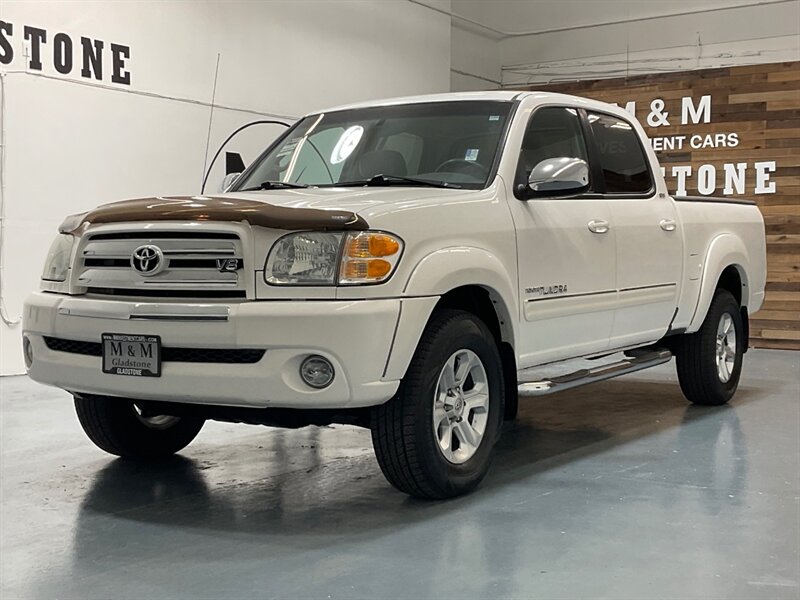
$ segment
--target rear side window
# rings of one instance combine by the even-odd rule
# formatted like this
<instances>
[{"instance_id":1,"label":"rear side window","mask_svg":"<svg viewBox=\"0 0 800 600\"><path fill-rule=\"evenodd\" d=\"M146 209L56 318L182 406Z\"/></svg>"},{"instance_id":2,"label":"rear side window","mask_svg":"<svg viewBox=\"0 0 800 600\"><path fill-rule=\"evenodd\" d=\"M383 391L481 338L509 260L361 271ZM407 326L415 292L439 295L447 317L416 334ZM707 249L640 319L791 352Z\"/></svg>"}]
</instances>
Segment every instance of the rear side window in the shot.
<instances>
[{"instance_id":1,"label":"rear side window","mask_svg":"<svg viewBox=\"0 0 800 600\"><path fill-rule=\"evenodd\" d=\"M628 122L613 116L589 112L588 118L598 152L604 181L606 193L646 193L654 187L648 165L647 159L636 131Z\"/></svg>"}]
</instances>

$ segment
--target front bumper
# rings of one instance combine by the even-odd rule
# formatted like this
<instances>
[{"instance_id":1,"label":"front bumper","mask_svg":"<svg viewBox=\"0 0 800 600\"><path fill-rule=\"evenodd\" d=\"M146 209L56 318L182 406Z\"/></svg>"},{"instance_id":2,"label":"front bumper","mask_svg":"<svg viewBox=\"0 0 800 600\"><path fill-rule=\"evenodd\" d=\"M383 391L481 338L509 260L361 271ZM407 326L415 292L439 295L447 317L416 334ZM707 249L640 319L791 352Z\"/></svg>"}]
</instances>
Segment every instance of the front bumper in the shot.
<instances>
[{"instance_id":1,"label":"front bumper","mask_svg":"<svg viewBox=\"0 0 800 600\"><path fill-rule=\"evenodd\" d=\"M399 382L390 353L397 340L400 315L418 314L426 320L436 298L384 299L348 301L272 301L210 304L156 303L99 300L40 292L30 295L25 302L23 332L32 345L33 362L27 372L32 379L73 392L152 400L249 407L348 408L382 404L396 392ZM163 347L265 349L263 358L254 364L229 364L202 362L163 362L161 378L133 377L102 373L101 357L51 350L45 342L44 336L86 342L99 342L102 333L159 334ZM320 391L305 385L298 374L301 361L310 354L322 355L332 362L337 375L330 386Z\"/></svg>"}]
</instances>

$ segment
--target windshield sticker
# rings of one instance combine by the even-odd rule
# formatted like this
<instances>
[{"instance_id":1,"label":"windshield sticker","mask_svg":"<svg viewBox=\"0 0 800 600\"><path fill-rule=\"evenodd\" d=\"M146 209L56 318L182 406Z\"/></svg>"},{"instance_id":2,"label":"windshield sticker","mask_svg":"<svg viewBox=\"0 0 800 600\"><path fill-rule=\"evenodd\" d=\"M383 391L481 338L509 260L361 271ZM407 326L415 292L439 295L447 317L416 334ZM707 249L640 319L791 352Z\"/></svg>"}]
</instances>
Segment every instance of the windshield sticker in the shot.
<instances>
[{"instance_id":1,"label":"windshield sticker","mask_svg":"<svg viewBox=\"0 0 800 600\"><path fill-rule=\"evenodd\" d=\"M465 155L464 159L467 161L476 161L478 157L479 151L479 149L467 149Z\"/></svg>"},{"instance_id":2,"label":"windshield sticker","mask_svg":"<svg viewBox=\"0 0 800 600\"><path fill-rule=\"evenodd\" d=\"M333 164L337 164L346 160L355 149L360 141L364 132L364 128L358 124L350 127L344 131L334 148L329 161Z\"/></svg>"},{"instance_id":3,"label":"windshield sticker","mask_svg":"<svg viewBox=\"0 0 800 600\"><path fill-rule=\"evenodd\" d=\"M497 121L501 118L500 117L499 115L492 115L490 116L489 117L489 121Z\"/></svg>"}]
</instances>

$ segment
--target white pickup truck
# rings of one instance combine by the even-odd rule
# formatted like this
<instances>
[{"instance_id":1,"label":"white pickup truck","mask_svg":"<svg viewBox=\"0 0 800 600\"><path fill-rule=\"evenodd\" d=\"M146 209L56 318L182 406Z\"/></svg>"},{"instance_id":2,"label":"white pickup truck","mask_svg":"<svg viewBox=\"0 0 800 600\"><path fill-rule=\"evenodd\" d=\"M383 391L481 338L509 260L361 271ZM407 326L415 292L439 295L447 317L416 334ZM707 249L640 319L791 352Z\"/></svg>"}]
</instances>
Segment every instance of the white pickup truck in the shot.
<instances>
[{"instance_id":1,"label":"white pickup truck","mask_svg":"<svg viewBox=\"0 0 800 600\"><path fill-rule=\"evenodd\" d=\"M73 393L79 420L91 440L106 452L132 459L155 459L179 451L192 441L207 419L296 427L346 422L370 428L380 467L393 486L416 497L445 498L472 490L486 474L502 422L515 417L518 397L542 395L664 363L675 356L681 389L691 403L713 405L725 404L736 391L748 342L748 316L762 306L766 266L763 219L753 202L669 195L658 162L640 125L625 111L604 103L564 95L505 91L424 96L342 107L311 114L290 127L220 195L148 198L108 204L65 220L47 258L40 291L26 299L22 344L30 378Z\"/></svg>"}]
</instances>

